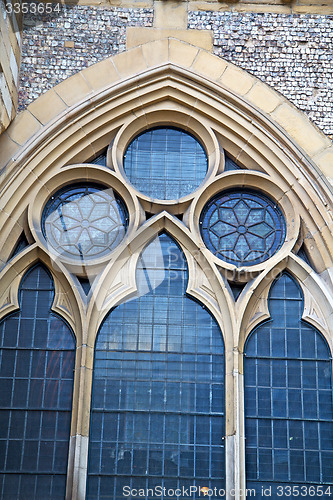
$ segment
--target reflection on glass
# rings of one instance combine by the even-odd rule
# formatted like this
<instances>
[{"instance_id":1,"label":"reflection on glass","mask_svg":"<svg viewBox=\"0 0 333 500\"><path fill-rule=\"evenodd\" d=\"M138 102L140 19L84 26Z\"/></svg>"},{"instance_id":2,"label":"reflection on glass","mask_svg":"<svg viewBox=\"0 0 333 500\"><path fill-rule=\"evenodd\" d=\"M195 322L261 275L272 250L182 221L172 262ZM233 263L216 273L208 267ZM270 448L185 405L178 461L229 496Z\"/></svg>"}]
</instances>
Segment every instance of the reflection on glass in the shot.
<instances>
[{"instance_id":1,"label":"reflection on glass","mask_svg":"<svg viewBox=\"0 0 333 500\"><path fill-rule=\"evenodd\" d=\"M217 195L208 202L204 208L200 218L201 233L205 244L218 258L237 266L252 265L265 261L275 253L282 245L285 237L285 223L281 211L269 198L261 194L243 190L244 191L228 191Z\"/></svg>"},{"instance_id":2,"label":"reflection on glass","mask_svg":"<svg viewBox=\"0 0 333 500\"><path fill-rule=\"evenodd\" d=\"M50 311L54 293L53 281L47 271L41 266L37 266L28 272L23 279L20 288L20 311L9 316L0 322L0 370L1 396L0 423L0 497L4 500L19 500L64 499L65 495L68 451L71 414L75 349L74 339L70 329L64 321Z\"/></svg>"},{"instance_id":3,"label":"reflection on glass","mask_svg":"<svg viewBox=\"0 0 333 500\"><path fill-rule=\"evenodd\" d=\"M272 285L269 302L271 320L258 327L251 335L246 344L244 369L245 376L246 446L247 488L256 488L258 496L262 486L266 487L274 482L291 484L324 485L333 483L333 414L332 391L332 367L328 345L320 333L313 327L301 320L304 306L301 290L289 274L285 274ZM303 498L314 497L306 494Z\"/></svg>"},{"instance_id":4,"label":"reflection on glass","mask_svg":"<svg viewBox=\"0 0 333 500\"><path fill-rule=\"evenodd\" d=\"M43 213L43 229L46 240L59 254L76 259L84 260L104 256L116 247L125 236L128 218L127 211L124 204L112 189L88 184L80 185L63 189L56 193L47 203Z\"/></svg>"},{"instance_id":5,"label":"reflection on glass","mask_svg":"<svg viewBox=\"0 0 333 500\"><path fill-rule=\"evenodd\" d=\"M142 193L155 199L167 200L181 198L193 192L203 181L207 173L207 159L205 151L199 142L191 135L179 129L168 127L158 127L144 132L135 138L128 147L124 156L124 168L126 175L135 188Z\"/></svg>"},{"instance_id":6,"label":"reflection on glass","mask_svg":"<svg viewBox=\"0 0 333 500\"><path fill-rule=\"evenodd\" d=\"M88 499L100 499L107 490L111 499L121 498L123 485L152 488L157 485L173 488L179 485L202 485L224 488L224 349L222 336L218 325L205 308L185 295L188 277L185 257L181 250L169 236L162 234L148 245L141 255L137 269L138 297L115 308L106 318L97 337L94 366L92 408L88 473Z\"/></svg>"}]
</instances>

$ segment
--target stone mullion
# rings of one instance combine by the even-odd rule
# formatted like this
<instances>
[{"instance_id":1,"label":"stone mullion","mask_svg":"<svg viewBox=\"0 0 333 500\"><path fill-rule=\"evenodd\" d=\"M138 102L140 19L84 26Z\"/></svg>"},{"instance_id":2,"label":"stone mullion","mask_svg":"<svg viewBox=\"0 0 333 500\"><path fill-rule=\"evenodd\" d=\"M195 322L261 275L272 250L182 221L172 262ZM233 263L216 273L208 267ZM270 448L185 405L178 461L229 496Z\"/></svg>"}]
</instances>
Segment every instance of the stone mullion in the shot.
<instances>
[{"instance_id":1,"label":"stone mullion","mask_svg":"<svg viewBox=\"0 0 333 500\"><path fill-rule=\"evenodd\" d=\"M225 387L226 393L226 433L225 437L226 457L226 499L231 500L240 500L244 498L245 484L245 457L244 424L243 411L244 411L243 392L242 353L239 352L238 348L234 348L233 350L226 352L226 383Z\"/></svg>"},{"instance_id":2,"label":"stone mullion","mask_svg":"<svg viewBox=\"0 0 333 500\"><path fill-rule=\"evenodd\" d=\"M89 434L91 406L92 380L92 375L94 354L94 350L93 346L85 345L80 345L77 349L76 364L74 380L74 389L71 432L69 453L67 485L66 500L84 500L86 496Z\"/></svg>"}]
</instances>

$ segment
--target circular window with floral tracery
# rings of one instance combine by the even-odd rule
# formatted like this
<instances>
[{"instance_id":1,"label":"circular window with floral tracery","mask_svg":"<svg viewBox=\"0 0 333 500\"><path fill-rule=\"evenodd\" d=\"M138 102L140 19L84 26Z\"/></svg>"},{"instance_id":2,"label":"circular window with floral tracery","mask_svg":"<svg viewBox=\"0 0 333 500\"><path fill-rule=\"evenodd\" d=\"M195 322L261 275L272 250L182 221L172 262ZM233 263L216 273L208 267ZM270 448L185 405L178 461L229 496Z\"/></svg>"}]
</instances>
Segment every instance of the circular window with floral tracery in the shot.
<instances>
[{"instance_id":1,"label":"circular window with floral tracery","mask_svg":"<svg viewBox=\"0 0 333 500\"><path fill-rule=\"evenodd\" d=\"M260 193L247 190L235 190L220 193L213 197L205 206L200 218L201 233L205 244L216 257L237 266L248 266L260 263L271 257L282 245L285 238L286 228L284 218L280 209L271 199Z\"/></svg>"},{"instance_id":2,"label":"circular window with floral tracery","mask_svg":"<svg viewBox=\"0 0 333 500\"><path fill-rule=\"evenodd\" d=\"M101 257L105 255L115 248L125 236L128 218L128 213L124 203L114 191L110 188L94 184L81 184L60 189L47 203L43 211L42 224L43 233L48 243L60 254L66 257L83 260Z\"/></svg>"}]
</instances>

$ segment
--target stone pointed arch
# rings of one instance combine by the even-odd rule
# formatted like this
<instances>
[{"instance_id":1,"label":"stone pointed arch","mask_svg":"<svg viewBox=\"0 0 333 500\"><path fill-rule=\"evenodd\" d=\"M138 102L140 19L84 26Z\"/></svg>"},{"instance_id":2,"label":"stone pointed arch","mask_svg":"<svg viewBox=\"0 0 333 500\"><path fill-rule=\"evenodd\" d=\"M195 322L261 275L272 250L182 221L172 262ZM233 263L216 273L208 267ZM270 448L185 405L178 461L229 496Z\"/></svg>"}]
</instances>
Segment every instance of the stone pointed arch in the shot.
<instances>
[{"instance_id":1,"label":"stone pointed arch","mask_svg":"<svg viewBox=\"0 0 333 500\"><path fill-rule=\"evenodd\" d=\"M159 233L163 231L170 235L179 245L184 253L187 261L189 273L187 293L204 304L208 308L219 324L224 338L226 349L232 350L233 344L233 336L226 333L234 330L232 310L234 305L219 272L213 264L205 257L190 231L178 219L164 211L150 219L142 226L124 248L120 251L115 259L106 266L99 279L97 286L92 290L93 298L90 302L88 312L88 319L90 326L88 345L94 345L94 336L107 313L113 308L134 295L137 291L135 272L139 256L144 249Z\"/></svg>"},{"instance_id":2,"label":"stone pointed arch","mask_svg":"<svg viewBox=\"0 0 333 500\"><path fill-rule=\"evenodd\" d=\"M62 317L71 327L75 334L77 343L81 343L83 316L83 306L78 292L72 284L72 279L66 268L59 261L56 266L48 254L35 244L27 247L21 252L12 258L0 274L1 286L0 307L0 319L9 314L19 309L19 303L18 299L19 287L22 279L30 268L38 263L42 264L50 272L54 282L55 294L51 309Z\"/></svg>"},{"instance_id":3,"label":"stone pointed arch","mask_svg":"<svg viewBox=\"0 0 333 500\"><path fill-rule=\"evenodd\" d=\"M296 207L301 229L288 253L272 268L277 272L287 268L302 281L305 272L311 290L321 289L323 277L329 278L333 266L332 207L332 185L333 147L330 141L299 111L280 95L248 73L200 48L172 38L167 38L139 46L85 69L42 95L17 117L0 139L0 187L2 203L0 211L0 229L5 245L3 277L10 280L12 270L7 258L24 225L33 223L24 217L37 192L44 191L45 200L52 194L47 180L63 178L66 184L73 180L68 173L70 169L82 173L84 179L89 179L86 164L114 140L122 147L127 145L118 140L120 132L136 121L141 131L157 123L174 123L200 136L198 121L213 132L217 140L207 151L209 157L216 159L216 174L223 175L223 147L241 165L262 179L266 176ZM91 386L95 335L103 315L97 305L112 307L135 290L134 273L127 289L115 289L108 302L107 295L127 261L134 271L138 252L160 231L165 230L173 236L185 252L190 268L189 292L204 302L214 315L213 301L209 297L209 289L214 291L219 308L223 313L221 328L226 333L227 375L227 405L229 418L225 439L229 457L228 482L230 487L238 483L236 476L242 465L242 450L238 443L242 438L242 364L241 355L245 334L239 339L238 330L246 331L246 322L252 311L257 322L265 311L264 304L255 317L254 302L262 297L270 268L256 275L235 305L216 264L211 264L198 232L187 228L186 216L198 217L198 212L191 212L192 199L183 204L184 224L173 216L178 213L169 202L168 212L161 212L166 205L155 206L155 215L144 224L144 209L149 212L147 201L132 192L133 202L131 206L134 214L133 233L125 243L112 254L112 260L92 287L98 301L87 308L78 349L74 394L75 408L72 424L67 498L82 499L85 491ZM296 266L291 255L305 240L309 243L309 252L315 253L317 276L295 258ZM326 301L325 309L307 308L314 322L328 311L331 320L331 305ZM108 174L121 184L121 180L111 155ZM245 187L249 176L238 173L237 187ZM201 277L209 272L209 284L197 278L196 272L199 267L203 270ZM61 270L69 288L73 285L66 267ZM28 248L15 258L16 263L32 250ZM241 327L236 318L242 314L243 320ZM42 249L35 243L36 256ZM73 303L81 301L73 294ZM283 194L275 197L278 203Z\"/></svg>"}]
</instances>

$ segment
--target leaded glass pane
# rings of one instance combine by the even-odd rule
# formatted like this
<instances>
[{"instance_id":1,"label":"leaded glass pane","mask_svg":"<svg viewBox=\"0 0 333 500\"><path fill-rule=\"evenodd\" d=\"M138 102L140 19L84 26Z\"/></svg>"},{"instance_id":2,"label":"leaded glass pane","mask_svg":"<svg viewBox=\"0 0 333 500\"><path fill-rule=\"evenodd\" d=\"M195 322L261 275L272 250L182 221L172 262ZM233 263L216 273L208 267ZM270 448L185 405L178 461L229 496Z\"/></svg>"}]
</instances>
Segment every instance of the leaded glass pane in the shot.
<instances>
[{"instance_id":1,"label":"leaded glass pane","mask_svg":"<svg viewBox=\"0 0 333 500\"><path fill-rule=\"evenodd\" d=\"M123 485L135 488L157 486L175 488L183 485L224 486L224 345L219 327L207 310L185 295L188 277L185 256L169 236L162 234L150 243L141 254L136 273L138 296L115 308L107 317L98 334L95 353L88 475L88 499L123 498ZM198 493L191 498L200 498Z\"/></svg>"},{"instance_id":2,"label":"leaded glass pane","mask_svg":"<svg viewBox=\"0 0 333 500\"><path fill-rule=\"evenodd\" d=\"M333 485L333 479L333 413L332 390L332 367L328 345L320 333L313 327L301 320L304 306L301 290L292 278L287 274L283 274L272 286L269 301L271 320L258 327L250 336L246 344L244 365L246 428L246 462L247 488L256 488L258 496L262 487L267 488L273 484L271 498L278 498L276 485ZM302 488L304 498L317 498L316 494L309 494ZM331 466L327 467L327 459L331 459Z\"/></svg>"},{"instance_id":3,"label":"leaded glass pane","mask_svg":"<svg viewBox=\"0 0 333 500\"><path fill-rule=\"evenodd\" d=\"M28 272L22 280L20 288L20 311L9 316L0 322L0 371L1 397L0 422L0 496L2 500L19 500L64 499L65 495L68 451L70 432L75 344L71 330L65 322L50 311L54 293L53 281L47 271L41 266L37 266Z\"/></svg>"},{"instance_id":4,"label":"leaded glass pane","mask_svg":"<svg viewBox=\"0 0 333 500\"><path fill-rule=\"evenodd\" d=\"M205 205L200 218L201 233L205 244L214 255L223 260L237 266L247 266L257 264L270 258L283 244L285 237L285 222L282 214L278 206L274 204L272 200L260 193L243 190L221 192L214 197Z\"/></svg>"},{"instance_id":5,"label":"leaded glass pane","mask_svg":"<svg viewBox=\"0 0 333 500\"><path fill-rule=\"evenodd\" d=\"M144 132L137 136L129 145L124 156L124 168L126 175L135 188L142 193L155 199L167 200L181 198L193 192L203 181L207 173L207 156L201 144L193 136L182 130L169 127L157 127Z\"/></svg>"},{"instance_id":6,"label":"leaded glass pane","mask_svg":"<svg viewBox=\"0 0 333 500\"><path fill-rule=\"evenodd\" d=\"M82 184L61 189L48 201L43 212L42 225L44 235L48 243L61 255L83 261L88 259L101 257L109 253L121 242L125 235L128 218L127 210L122 200L114 192L111 188L90 184Z\"/></svg>"}]
</instances>

